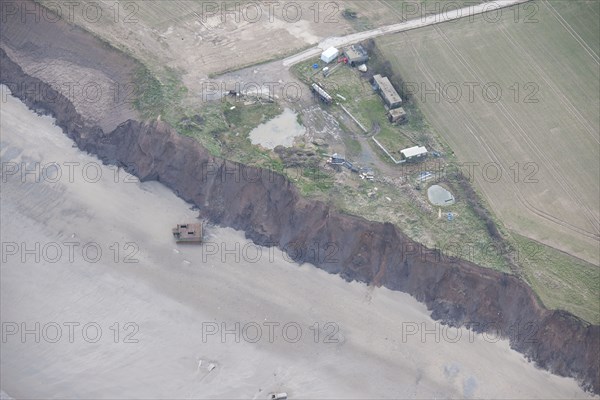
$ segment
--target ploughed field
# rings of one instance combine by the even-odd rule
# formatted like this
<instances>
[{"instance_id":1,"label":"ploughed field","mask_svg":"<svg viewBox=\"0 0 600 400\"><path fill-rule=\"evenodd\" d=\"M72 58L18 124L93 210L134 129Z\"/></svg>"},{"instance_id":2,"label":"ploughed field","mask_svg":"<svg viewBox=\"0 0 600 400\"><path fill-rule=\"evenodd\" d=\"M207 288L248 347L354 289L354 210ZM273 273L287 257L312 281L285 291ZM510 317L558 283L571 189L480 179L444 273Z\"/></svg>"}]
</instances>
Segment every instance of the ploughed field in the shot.
<instances>
[{"instance_id":1,"label":"ploughed field","mask_svg":"<svg viewBox=\"0 0 600 400\"><path fill-rule=\"evenodd\" d=\"M565 2L533 2L528 16L523 5L503 10L500 22L492 23L492 15L482 16L377 39L434 126L462 160L480 164L474 166L475 181L493 208L503 219L505 224L517 231L592 262L598 262L598 146L599 142L598 95L599 88L597 35L600 4L596 2L583 2L570 6ZM518 23L514 9L521 9Z\"/></svg>"},{"instance_id":2,"label":"ploughed field","mask_svg":"<svg viewBox=\"0 0 600 400\"><path fill-rule=\"evenodd\" d=\"M378 46L404 82L404 91L412 94L431 125L450 146L473 178L476 186L504 225L520 240L524 236L584 260L566 265L561 257L551 257L543 263L521 260L527 278L547 305L561 307L575 294L586 290L592 297L578 297L574 308L592 307L597 314L599 223L599 147L600 143L599 94L600 3L593 1L535 1L486 14L377 39Z\"/></svg>"}]
</instances>

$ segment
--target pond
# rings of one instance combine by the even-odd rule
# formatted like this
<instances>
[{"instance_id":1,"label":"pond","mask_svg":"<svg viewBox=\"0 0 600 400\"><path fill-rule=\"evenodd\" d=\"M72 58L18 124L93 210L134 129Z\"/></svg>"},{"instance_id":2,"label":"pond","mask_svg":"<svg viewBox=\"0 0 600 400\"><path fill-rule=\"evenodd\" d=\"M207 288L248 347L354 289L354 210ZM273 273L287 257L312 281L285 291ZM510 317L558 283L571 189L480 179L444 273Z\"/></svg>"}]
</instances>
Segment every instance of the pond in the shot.
<instances>
[{"instance_id":1,"label":"pond","mask_svg":"<svg viewBox=\"0 0 600 400\"><path fill-rule=\"evenodd\" d=\"M293 110L286 108L283 113L269 121L258 126L249 133L252 144L259 145L266 148L272 149L279 145L290 147L293 145L294 138L303 135L306 131L305 127L299 124L297 119L297 115Z\"/></svg>"}]
</instances>

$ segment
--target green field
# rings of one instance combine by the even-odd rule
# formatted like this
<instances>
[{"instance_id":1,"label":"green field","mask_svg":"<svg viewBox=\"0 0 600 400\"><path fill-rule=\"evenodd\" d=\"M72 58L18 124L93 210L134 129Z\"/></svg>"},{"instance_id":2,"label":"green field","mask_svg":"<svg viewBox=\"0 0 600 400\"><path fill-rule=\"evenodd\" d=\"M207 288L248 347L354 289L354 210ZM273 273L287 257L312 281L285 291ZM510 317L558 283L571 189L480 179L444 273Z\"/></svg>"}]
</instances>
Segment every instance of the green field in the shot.
<instances>
[{"instance_id":1,"label":"green field","mask_svg":"<svg viewBox=\"0 0 600 400\"><path fill-rule=\"evenodd\" d=\"M519 250L519 263L523 270L523 276L546 305L547 307L565 309L595 324L600 324L600 302L597 297L600 292L600 268L552 248L533 241L517 234L513 234L513 240Z\"/></svg>"},{"instance_id":2,"label":"green field","mask_svg":"<svg viewBox=\"0 0 600 400\"><path fill-rule=\"evenodd\" d=\"M535 2L539 6L536 23L514 22L513 13L507 8L500 23L490 23L480 16L471 23L468 19L378 39L379 48L391 60L393 67L406 82L411 82L420 89L414 96L431 124L462 160L480 163L475 179L479 188L507 226L525 235L594 263L598 263L599 216L598 193L599 170L598 151L600 125L598 113L599 101L598 42L589 38L591 31L598 30L599 2L587 2L571 6L566 2ZM558 20L554 12L565 14L566 19L578 20L582 35L568 31ZM492 102L494 95L483 91L484 84L502 90L500 101ZM478 87L470 101L468 85ZM496 166L500 167L502 176L496 182ZM482 170L487 163L493 163L492 169ZM590 45L580 44L588 37ZM436 98L436 86L441 94ZM432 91L425 95L424 89Z\"/></svg>"}]
</instances>

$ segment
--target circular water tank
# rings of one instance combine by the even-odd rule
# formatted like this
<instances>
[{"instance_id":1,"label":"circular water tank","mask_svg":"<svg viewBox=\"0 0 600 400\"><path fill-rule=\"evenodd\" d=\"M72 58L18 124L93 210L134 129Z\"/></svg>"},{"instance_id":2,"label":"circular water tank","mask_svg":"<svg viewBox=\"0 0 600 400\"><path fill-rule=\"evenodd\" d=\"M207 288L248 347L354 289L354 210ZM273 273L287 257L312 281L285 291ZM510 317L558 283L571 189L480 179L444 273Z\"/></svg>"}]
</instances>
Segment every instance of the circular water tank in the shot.
<instances>
[{"instance_id":1,"label":"circular water tank","mask_svg":"<svg viewBox=\"0 0 600 400\"><path fill-rule=\"evenodd\" d=\"M451 192L439 185L433 185L428 188L427 192L429 201L433 204L439 206L444 206L454 204L455 200Z\"/></svg>"}]
</instances>

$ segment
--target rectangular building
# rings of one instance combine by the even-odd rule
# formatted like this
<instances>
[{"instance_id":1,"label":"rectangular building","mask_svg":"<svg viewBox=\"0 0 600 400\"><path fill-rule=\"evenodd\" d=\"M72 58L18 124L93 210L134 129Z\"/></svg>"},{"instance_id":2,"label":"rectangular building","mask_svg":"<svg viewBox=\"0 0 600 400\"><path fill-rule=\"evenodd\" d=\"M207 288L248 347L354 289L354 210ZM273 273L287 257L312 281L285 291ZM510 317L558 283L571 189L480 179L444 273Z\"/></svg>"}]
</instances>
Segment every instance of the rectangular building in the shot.
<instances>
[{"instance_id":1,"label":"rectangular building","mask_svg":"<svg viewBox=\"0 0 600 400\"><path fill-rule=\"evenodd\" d=\"M415 147L408 148L401 150L401 154L403 159L407 161L420 159L426 156L427 155L427 151L425 147L423 146L413 146Z\"/></svg>"},{"instance_id":2,"label":"rectangular building","mask_svg":"<svg viewBox=\"0 0 600 400\"><path fill-rule=\"evenodd\" d=\"M322 52L321 56L321 60L326 63L329 63L337 58L339 54L339 50L334 47L331 47Z\"/></svg>"},{"instance_id":3,"label":"rectangular building","mask_svg":"<svg viewBox=\"0 0 600 400\"><path fill-rule=\"evenodd\" d=\"M359 44L354 44L343 49L345 57L348 59L348 63L353 67L364 63L368 61L368 54L364 47Z\"/></svg>"},{"instance_id":4,"label":"rectangular building","mask_svg":"<svg viewBox=\"0 0 600 400\"><path fill-rule=\"evenodd\" d=\"M393 123L402 122L406 121L406 114L405 110L401 107L394 109L390 109L388 113L388 119Z\"/></svg>"},{"instance_id":5,"label":"rectangular building","mask_svg":"<svg viewBox=\"0 0 600 400\"><path fill-rule=\"evenodd\" d=\"M330 163L333 165L343 165L346 161L343 155L340 155L336 153L334 153L331 157L330 159Z\"/></svg>"},{"instance_id":6,"label":"rectangular building","mask_svg":"<svg viewBox=\"0 0 600 400\"><path fill-rule=\"evenodd\" d=\"M387 105L391 109L397 108L402 104L402 100L400 96L395 89L387 77L383 77L378 74L373 76L373 82L379 92Z\"/></svg>"}]
</instances>

